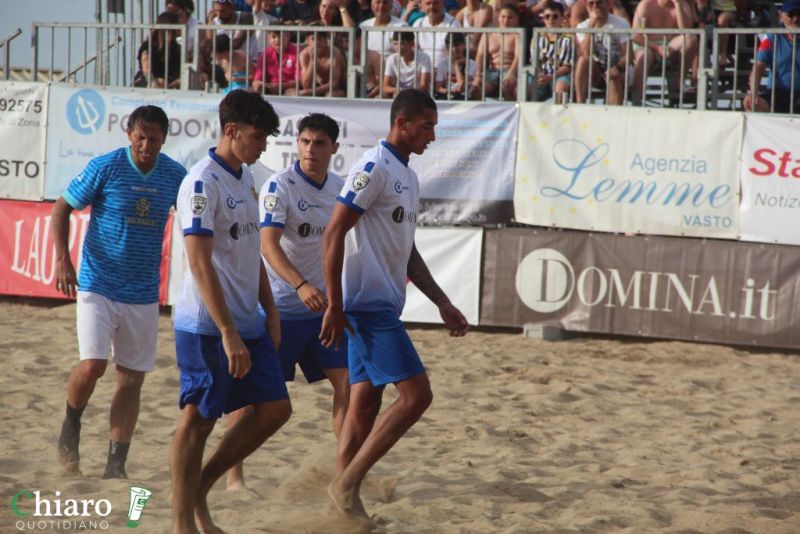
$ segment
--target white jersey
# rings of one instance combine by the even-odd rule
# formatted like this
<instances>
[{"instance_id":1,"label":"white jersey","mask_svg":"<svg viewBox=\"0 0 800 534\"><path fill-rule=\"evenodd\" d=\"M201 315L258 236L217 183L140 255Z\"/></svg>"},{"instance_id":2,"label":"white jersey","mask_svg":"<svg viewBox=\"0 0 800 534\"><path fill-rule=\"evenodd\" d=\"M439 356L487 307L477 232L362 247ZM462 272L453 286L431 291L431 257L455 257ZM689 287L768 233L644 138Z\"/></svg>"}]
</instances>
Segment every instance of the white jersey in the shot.
<instances>
[{"instance_id":1,"label":"white jersey","mask_svg":"<svg viewBox=\"0 0 800 534\"><path fill-rule=\"evenodd\" d=\"M367 151L353 167L337 200L362 215L352 230L346 234L343 276L344 311L359 312L385 310L393 311L399 318L405 303L407 267L413 245L419 202L419 185L416 173L408 167L408 162L388 143L381 141L379 145Z\"/></svg>"},{"instance_id":2,"label":"white jersey","mask_svg":"<svg viewBox=\"0 0 800 534\"><path fill-rule=\"evenodd\" d=\"M341 190L345 180L333 172L328 172L324 182L320 185L304 174L297 163L271 176L261 189L259 197L260 226L280 228L284 230L279 244L292 264L308 283L325 292L322 258L322 236L336 203L336 196ZM282 319L298 320L321 317L322 313L310 311L302 302L293 288L267 265L267 269L274 298Z\"/></svg>"},{"instance_id":3,"label":"white jersey","mask_svg":"<svg viewBox=\"0 0 800 534\"><path fill-rule=\"evenodd\" d=\"M210 149L208 155L193 166L182 183L178 194L177 214L184 236L191 235L212 236L214 241L211 261L221 284L225 300L242 339L255 339L265 332L263 321L258 312L258 300L260 269L260 244L257 196L249 168L243 164L240 176ZM220 332L213 320L199 292L192 271L187 268L180 294L176 303L174 325L175 329L194 333L219 336Z\"/></svg>"},{"instance_id":4,"label":"white jersey","mask_svg":"<svg viewBox=\"0 0 800 534\"><path fill-rule=\"evenodd\" d=\"M449 53L445 43L447 31L441 31L439 32L425 32L416 34L416 38L417 47L423 51L430 57L433 64L437 64L443 57L447 57ZM457 19L448 13L444 13L443 21L436 25L432 25L428 16L421 17L414 22L413 27L445 30L448 28L459 28L463 26Z\"/></svg>"}]
</instances>

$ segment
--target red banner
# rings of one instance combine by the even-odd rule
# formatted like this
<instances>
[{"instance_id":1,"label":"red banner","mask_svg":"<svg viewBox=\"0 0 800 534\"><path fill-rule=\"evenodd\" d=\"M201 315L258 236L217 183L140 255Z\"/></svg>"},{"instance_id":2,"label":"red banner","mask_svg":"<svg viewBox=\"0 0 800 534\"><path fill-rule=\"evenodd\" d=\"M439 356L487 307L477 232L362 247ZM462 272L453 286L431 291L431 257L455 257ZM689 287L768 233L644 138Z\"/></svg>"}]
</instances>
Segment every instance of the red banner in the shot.
<instances>
[{"instance_id":1,"label":"red banner","mask_svg":"<svg viewBox=\"0 0 800 534\"><path fill-rule=\"evenodd\" d=\"M55 298L68 298L55 289L55 257L50 214L54 203L48 202L31 202L8 200L0 200L0 294ZM76 269L80 269L80 254L90 219L89 208L79 212L73 211L70 217L69 250ZM171 232L173 215L169 215L165 230L160 271L159 303L166 304L169 273L169 264L171 245Z\"/></svg>"}]
</instances>

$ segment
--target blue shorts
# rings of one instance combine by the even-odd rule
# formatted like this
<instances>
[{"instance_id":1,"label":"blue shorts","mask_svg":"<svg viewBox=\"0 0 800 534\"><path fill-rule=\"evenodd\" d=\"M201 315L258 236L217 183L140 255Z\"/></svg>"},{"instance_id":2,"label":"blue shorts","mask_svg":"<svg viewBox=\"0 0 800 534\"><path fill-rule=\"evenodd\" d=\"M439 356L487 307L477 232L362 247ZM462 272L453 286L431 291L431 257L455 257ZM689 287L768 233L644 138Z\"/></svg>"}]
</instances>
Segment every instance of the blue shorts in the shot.
<instances>
[{"instance_id":1,"label":"blue shorts","mask_svg":"<svg viewBox=\"0 0 800 534\"><path fill-rule=\"evenodd\" d=\"M271 340L267 334L257 338L244 341L251 355L251 371L243 379L236 379L228 372L228 359L224 351L221 337L198 334L175 330L176 353L181 385L179 403L181 409L188 404L197 405L200 414L205 418L211 420L218 419L224 413L229 413L250 404L288 399L289 397L282 371Z\"/></svg>"},{"instance_id":2,"label":"blue shorts","mask_svg":"<svg viewBox=\"0 0 800 534\"><path fill-rule=\"evenodd\" d=\"M376 387L399 382L425 372L424 367L399 317L391 311L356 313L348 312L347 317L355 331L354 335L348 332L348 355L350 383L355 384L359 382L369 381Z\"/></svg>"},{"instance_id":3,"label":"blue shorts","mask_svg":"<svg viewBox=\"0 0 800 534\"><path fill-rule=\"evenodd\" d=\"M278 353L286 381L294 381L296 365L299 365L307 381L311 383L324 379L326 376L323 370L337 368L348 368L348 362L346 346L341 346L339 350L328 348L321 344L318 337L321 330L322 317L312 319L300 320L281 320L281 342Z\"/></svg>"}]
</instances>

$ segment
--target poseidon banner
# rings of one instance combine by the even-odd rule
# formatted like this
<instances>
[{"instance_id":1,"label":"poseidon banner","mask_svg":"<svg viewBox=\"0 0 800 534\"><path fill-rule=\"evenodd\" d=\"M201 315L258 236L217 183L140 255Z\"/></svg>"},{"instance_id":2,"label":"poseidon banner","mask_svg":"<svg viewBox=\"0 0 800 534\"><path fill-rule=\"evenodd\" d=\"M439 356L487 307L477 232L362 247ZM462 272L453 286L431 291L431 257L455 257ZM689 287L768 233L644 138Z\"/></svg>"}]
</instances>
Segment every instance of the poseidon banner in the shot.
<instances>
[{"instance_id":1,"label":"poseidon banner","mask_svg":"<svg viewBox=\"0 0 800 534\"><path fill-rule=\"evenodd\" d=\"M568 330L776 347L796 347L800 341L800 248L796 247L701 239L629 236L568 231L526 229L485 230L481 312L480 324L516 326L531 323L558 325Z\"/></svg>"}]
</instances>

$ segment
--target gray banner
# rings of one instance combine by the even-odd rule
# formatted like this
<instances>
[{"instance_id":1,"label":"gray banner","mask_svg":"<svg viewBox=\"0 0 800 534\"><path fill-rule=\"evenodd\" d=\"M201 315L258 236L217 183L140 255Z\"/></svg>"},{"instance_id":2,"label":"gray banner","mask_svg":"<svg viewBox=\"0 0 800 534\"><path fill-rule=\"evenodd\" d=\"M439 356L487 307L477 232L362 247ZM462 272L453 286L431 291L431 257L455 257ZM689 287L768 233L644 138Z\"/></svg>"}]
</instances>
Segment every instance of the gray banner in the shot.
<instances>
[{"instance_id":1,"label":"gray banner","mask_svg":"<svg viewBox=\"0 0 800 534\"><path fill-rule=\"evenodd\" d=\"M709 342L795 348L800 340L800 276L800 248L796 247L701 239L619 235L526 228L485 230L481 315L480 324L514 326L533 323L558 325L568 330L691 340Z\"/></svg>"}]
</instances>

